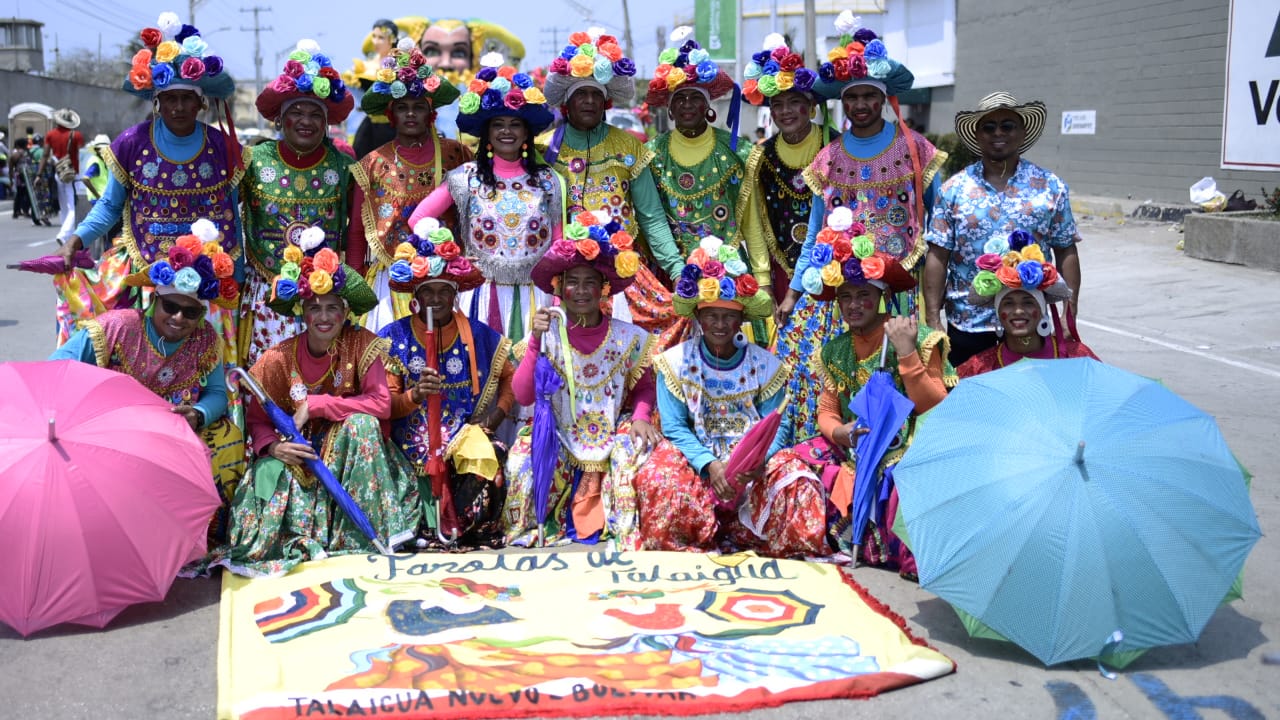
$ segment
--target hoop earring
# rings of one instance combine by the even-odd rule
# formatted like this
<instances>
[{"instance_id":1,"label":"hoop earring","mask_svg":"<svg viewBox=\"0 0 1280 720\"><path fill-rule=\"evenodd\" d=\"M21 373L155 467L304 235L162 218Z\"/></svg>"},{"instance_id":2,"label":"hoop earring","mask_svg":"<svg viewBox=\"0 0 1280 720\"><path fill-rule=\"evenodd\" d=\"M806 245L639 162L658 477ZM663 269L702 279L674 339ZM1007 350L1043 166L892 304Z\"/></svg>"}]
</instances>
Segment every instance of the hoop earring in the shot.
<instances>
[{"instance_id":1,"label":"hoop earring","mask_svg":"<svg viewBox=\"0 0 1280 720\"><path fill-rule=\"evenodd\" d=\"M1048 317L1042 317L1037 326L1037 332L1042 337L1048 337L1052 331L1052 325Z\"/></svg>"},{"instance_id":2,"label":"hoop earring","mask_svg":"<svg viewBox=\"0 0 1280 720\"><path fill-rule=\"evenodd\" d=\"M421 307L419 302L416 297L410 299L409 304L409 308L412 314L417 315L420 311Z\"/></svg>"},{"instance_id":3,"label":"hoop earring","mask_svg":"<svg viewBox=\"0 0 1280 720\"><path fill-rule=\"evenodd\" d=\"M1000 324L996 324L994 331L997 337L998 338L1002 338L1004 334L1004 327Z\"/></svg>"},{"instance_id":4,"label":"hoop earring","mask_svg":"<svg viewBox=\"0 0 1280 720\"><path fill-rule=\"evenodd\" d=\"M740 349L745 347L749 344L746 335L742 331L738 331L733 338L733 343L735 347Z\"/></svg>"},{"instance_id":5,"label":"hoop earring","mask_svg":"<svg viewBox=\"0 0 1280 720\"><path fill-rule=\"evenodd\" d=\"M708 108L705 116L708 123L714 123L717 119L718 116L716 110L713 108Z\"/></svg>"}]
</instances>

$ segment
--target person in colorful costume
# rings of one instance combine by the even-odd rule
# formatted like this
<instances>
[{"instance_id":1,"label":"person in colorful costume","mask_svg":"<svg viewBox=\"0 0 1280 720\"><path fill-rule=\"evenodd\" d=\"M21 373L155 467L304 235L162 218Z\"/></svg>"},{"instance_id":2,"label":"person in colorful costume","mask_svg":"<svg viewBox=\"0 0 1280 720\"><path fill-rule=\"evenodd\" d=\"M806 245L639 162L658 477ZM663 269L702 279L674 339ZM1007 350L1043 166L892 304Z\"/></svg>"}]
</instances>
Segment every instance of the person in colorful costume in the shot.
<instances>
[{"instance_id":1,"label":"person in colorful costume","mask_svg":"<svg viewBox=\"0 0 1280 720\"><path fill-rule=\"evenodd\" d=\"M495 331L518 343L528 334L534 308L550 305L551 298L535 288L528 274L553 241L562 237L563 205L561 181L549 167L541 164L531 148L534 137L548 128L554 120L543 95L529 76L503 65L500 57L493 53L482 60L483 66L459 101L458 127L465 133L482 139L479 156L448 173L444 182L416 207L409 220L412 228L423 218L437 218L454 206L460 215L460 236L467 256L480 267L486 282L478 288L468 288L460 297L469 317L484 321Z\"/></svg>"},{"instance_id":2,"label":"person in colorful costume","mask_svg":"<svg viewBox=\"0 0 1280 720\"><path fill-rule=\"evenodd\" d=\"M339 151L328 137L327 126L344 122L355 101L329 60L314 41L303 39L289 56L280 75L263 89L256 102L259 113L281 133L281 140L261 143L251 148L240 195L244 199L245 249L249 266L242 300L239 344L242 366L251 366L263 352L302 331L301 322L294 316L280 316L270 306L272 282L284 262L283 253L288 246L300 244L301 232L313 227L321 229L333 248L347 230L350 157Z\"/></svg>"},{"instance_id":3,"label":"person in colorful costume","mask_svg":"<svg viewBox=\"0 0 1280 720\"><path fill-rule=\"evenodd\" d=\"M472 160L471 152L461 143L438 136L433 125L437 110L456 101L460 92L430 67L420 51L406 37L378 71L378 80L361 99L361 110L371 115L385 115L396 128L396 138L363 157L350 168L355 179L352 207L359 210L359 221L349 222L347 261L364 275L380 301L363 322L374 332L409 313L406 297L394 297L389 288L387 272L394 259L395 248L413 233L407 219L419 203L443 181L444 173ZM446 227L456 228L456 213L449 211L440 218Z\"/></svg>"},{"instance_id":4,"label":"person in colorful costume","mask_svg":"<svg viewBox=\"0 0 1280 720\"><path fill-rule=\"evenodd\" d=\"M222 249L235 261L235 280L244 281L238 189L243 167L236 138L197 120L211 102L226 101L234 94L234 82L195 27L182 24L175 13L161 13L156 27L145 28L140 35L143 47L134 57L123 90L153 102L153 117L120 133L104 153L111 176L107 189L59 250L69 269L74 252L96 241L123 219L123 235L98 263L95 290L97 301L81 307L74 317L64 316L58 320L64 329L92 315L95 309L141 304L146 299L124 283L124 278L163 258L179 237L190 234L192 223L201 217L214 223L221 234ZM223 359L231 363L237 358L236 310L213 306L206 317L224 341Z\"/></svg>"},{"instance_id":5,"label":"person in colorful costume","mask_svg":"<svg viewBox=\"0 0 1280 720\"><path fill-rule=\"evenodd\" d=\"M286 249L279 275L274 279L274 306L279 314L301 313L307 329L264 353L249 371L273 402L293 417L309 444L282 441L259 403L252 401L248 416L254 462L232 501L229 544L213 552L209 562L246 575L281 574L304 561L329 555L374 552L372 544L340 510L322 484L304 467L305 460L319 456L364 512L378 535L391 547L412 539L422 517L418 489L409 462L385 440L382 425L392 414L387 380L387 342L350 320L375 306L377 297L355 270L341 263L337 254L320 240L310 256L294 245Z\"/></svg>"},{"instance_id":6,"label":"person in colorful costume","mask_svg":"<svg viewBox=\"0 0 1280 720\"><path fill-rule=\"evenodd\" d=\"M992 238L974 264L979 268L972 285L969 300L974 307L992 305L998 323L995 332L1001 341L995 346L973 355L956 370L961 379L1001 368L1025 358L1048 359L1085 357L1099 359L1089 347L1075 339L1064 337L1055 303L1070 300L1071 291L1053 264L1045 261L1043 252L1031 233L1020 230L1012 232L1008 239Z\"/></svg>"},{"instance_id":7,"label":"person in colorful costume","mask_svg":"<svg viewBox=\"0 0 1280 720\"><path fill-rule=\"evenodd\" d=\"M223 251L215 224L202 219L192 224L193 234L180 236L162 259L124 280L128 286L150 288L147 309L112 309L86 321L49 359L73 359L111 369L131 376L173 405L173 412L181 415L209 448L215 483L224 503L211 522L209 539L215 543L225 539L227 505L244 471L244 441L242 432L227 415L228 400L220 337L206 318L210 303L225 308L233 307L238 295L233 259Z\"/></svg>"},{"instance_id":8,"label":"person in colorful costume","mask_svg":"<svg viewBox=\"0 0 1280 720\"><path fill-rule=\"evenodd\" d=\"M675 128L648 143L655 156L650 167L657 182L659 195L676 245L670 248L657 247L651 240L650 247L660 266L661 275L643 270L626 293L635 318L646 328L665 331L661 347L667 348L688 336L687 322L679 322L679 329L668 330L682 319L671 310L670 289L683 266L682 259L695 249L703 237L719 236L732 248L741 248L739 200L744 170L737 148L738 87L692 37L692 29L684 25L671 32L670 40L677 45L663 50L645 98L650 108L668 107ZM733 133L709 125L717 118L711 103L731 94L729 114Z\"/></svg>"},{"instance_id":9,"label":"person in colorful costume","mask_svg":"<svg viewBox=\"0 0 1280 720\"><path fill-rule=\"evenodd\" d=\"M467 317L456 307L459 293L475 289L485 280L478 267L463 256L451 233L429 217L415 225L415 235L400 248L390 270L392 291L411 294L413 315L386 326L378 335L389 342L389 385L392 401L391 442L410 462L418 475L426 528L441 529L435 509L441 499L430 496L427 467L429 453L427 396L441 394L441 448L448 448L449 489L460 534L450 546L485 548L500 547L503 536L502 515L506 489L502 466L506 456L505 447L491 438L516 403L511 387L514 368L510 360L511 341L481 322ZM434 330L439 370L427 366L428 326ZM422 532L428 543L443 534Z\"/></svg>"},{"instance_id":10,"label":"person in colorful costume","mask_svg":"<svg viewBox=\"0 0 1280 720\"><path fill-rule=\"evenodd\" d=\"M753 105L767 105L779 132L753 148L747 160L742 193L742 228L753 273L760 285L770 288L779 308L775 313L774 353L794 368L787 389L790 400L782 418L788 447L819 435L816 419L820 385L809 360L821 347L824 339L834 337L844 329L835 304L803 293L787 313L781 310L807 234L813 197L802 174L824 145L824 129L811 121L820 102L813 88L819 74L803 66L803 57L789 49L780 34L767 37L764 50L755 54L746 69L742 96Z\"/></svg>"},{"instance_id":11,"label":"person in colorful costume","mask_svg":"<svg viewBox=\"0 0 1280 720\"><path fill-rule=\"evenodd\" d=\"M361 91L368 91L377 80L376 73L382 66L382 59L390 56L402 36L416 37L420 35L422 27L402 28L397 21L383 18L376 20L361 46L364 57L354 60L352 68L342 74L342 79L348 86L359 87ZM365 115L361 120L353 136L352 144L356 159L360 159L375 149L395 139L395 130L384 116Z\"/></svg>"},{"instance_id":12,"label":"person in colorful costume","mask_svg":"<svg viewBox=\"0 0 1280 720\"><path fill-rule=\"evenodd\" d=\"M708 237L691 254L676 284L674 307L682 317L695 317L702 334L665 351L654 360L658 376L658 403L664 437L635 479L644 549L693 551L750 550L777 557L826 555L824 507L825 497L817 476L799 456L783 447L781 433L775 433L760 465L728 477L725 466L747 431L785 403L789 367L767 350L748 341L741 329L743 321L767 317L773 309L768 290L761 287L735 251L718 238ZM726 248L735 256L725 261L716 260Z\"/></svg>"},{"instance_id":13,"label":"person in colorful costume","mask_svg":"<svg viewBox=\"0 0 1280 720\"><path fill-rule=\"evenodd\" d=\"M848 330L825 344L813 364L822 381L818 420L830 463L843 465L836 474L823 472L831 481L829 514L831 539L843 553L852 553L849 524L853 493L854 461L840 462L852 453L858 420L849 409L850 402L878 368L890 371L896 388L915 404L913 410L878 466L879 482L891 482L888 473L910 446L918 418L942 401L958 379L946 359L949 344L945 334L918 322L913 313L891 318L888 311L891 305L901 309L901 297L918 284L897 258L880 250L876 237L868 234L853 235L853 210L842 206L831 213L828 226L817 236L813 251L816 267L807 268L802 281L807 292L835 298ZM912 554L891 530L897 507L896 487L869 528L857 528L862 561L870 565L895 567L905 577L914 579L916 570Z\"/></svg>"},{"instance_id":14,"label":"person in colorful costume","mask_svg":"<svg viewBox=\"0 0 1280 720\"><path fill-rule=\"evenodd\" d=\"M507 543L527 546L573 540L592 544L605 537L616 550L638 549L640 543L632 478L661 436L648 421L655 400L651 361L654 337L643 329L602 313L601 299L622 291L630 284L641 262L630 235L607 212L580 213L532 270L533 280L543 291L558 296L565 313L558 335L549 333L552 312L544 307L537 312L526 348L516 349L522 357L512 385L517 401L526 406L535 404L537 359L544 349L554 371L565 382L550 398L557 442L545 523L540 526L535 509L532 435L540 430L536 418L532 431L522 430L510 452L507 467L509 486L505 513Z\"/></svg>"},{"instance_id":15,"label":"person in colorful costume","mask_svg":"<svg viewBox=\"0 0 1280 720\"><path fill-rule=\"evenodd\" d=\"M820 151L803 175L814 196L808 230L787 295L779 307L779 319L789 318L804 291L799 279L812 264L808 252L831 212L840 206L848 207L874 238L878 251L895 259L916 276L920 275L917 264L927 248L922 236L926 223L926 214L940 186L939 172L948 156L902 122L896 96L911 89L914 79L910 70L888 56L883 42L868 28L857 29L851 11L843 11L835 23L842 36L820 68L814 90L824 100L839 99L851 128ZM886 122L881 115L886 98L894 108L899 122ZM915 313L915 298L905 298L907 310Z\"/></svg>"},{"instance_id":16,"label":"person in colorful costume","mask_svg":"<svg viewBox=\"0 0 1280 720\"><path fill-rule=\"evenodd\" d=\"M605 112L616 103L628 104L635 95L635 66L631 59L624 57L615 37L594 29L570 34L569 43L550 65L544 90L549 105L559 107L566 123L559 125L546 149L546 160L567 181L567 211L571 216L583 212L606 211L635 241L637 249L646 262L646 273L654 269L679 272L680 258L650 166L654 154L630 134L605 122ZM666 326L647 324L646 318L667 316L660 298L627 296L627 304L615 303L612 312L621 319L634 319L638 325L652 331L661 331Z\"/></svg>"},{"instance_id":17,"label":"person in colorful costume","mask_svg":"<svg viewBox=\"0 0 1280 720\"><path fill-rule=\"evenodd\" d=\"M1010 93L995 92L981 99L977 110L956 113L956 134L980 160L947 180L937 197L931 226L926 236L929 246L925 272L925 319L931 326L942 329L941 312L945 308L948 334L952 341L951 362L959 365L975 354L1000 344L995 332L1000 324L988 304L971 304L969 290L980 269L975 262L992 238L1002 238L1019 229L1031 233L1043 253L1054 260L1056 269L1072 292L1066 311L1072 325L1079 298L1081 275L1077 244L1081 241L1071 208L1068 186L1055 174L1021 157L1039 139L1045 126L1046 112L1043 102L1019 103Z\"/></svg>"}]
</instances>

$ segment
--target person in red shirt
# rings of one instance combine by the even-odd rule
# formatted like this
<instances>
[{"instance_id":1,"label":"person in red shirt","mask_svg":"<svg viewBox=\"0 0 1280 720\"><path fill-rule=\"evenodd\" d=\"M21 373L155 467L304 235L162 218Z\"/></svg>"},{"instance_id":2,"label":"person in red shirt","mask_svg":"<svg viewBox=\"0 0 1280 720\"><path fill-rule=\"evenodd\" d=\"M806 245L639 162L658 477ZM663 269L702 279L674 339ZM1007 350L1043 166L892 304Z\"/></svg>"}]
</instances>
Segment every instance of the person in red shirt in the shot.
<instances>
[{"instance_id":1,"label":"person in red shirt","mask_svg":"<svg viewBox=\"0 0 1280 720\"><path fill-rule=\"evenodd\" d=\"M56 164L62 158L69 157L74 173L79 175L79 150L85 146L84 136L75 129L81 124L80 116L73 109L63 108L54 112L53 119L55 126L46 135L44 144L47 150L41 160L39 176L44 174L47 165L51 162ZM60 227L56 238L60 244L70 236L76 225L76 207L75 180L74 176L70 182L64 182L59 177L56 181L56 188L60 211L59 221Z\"/></svg>"}]
</instances>

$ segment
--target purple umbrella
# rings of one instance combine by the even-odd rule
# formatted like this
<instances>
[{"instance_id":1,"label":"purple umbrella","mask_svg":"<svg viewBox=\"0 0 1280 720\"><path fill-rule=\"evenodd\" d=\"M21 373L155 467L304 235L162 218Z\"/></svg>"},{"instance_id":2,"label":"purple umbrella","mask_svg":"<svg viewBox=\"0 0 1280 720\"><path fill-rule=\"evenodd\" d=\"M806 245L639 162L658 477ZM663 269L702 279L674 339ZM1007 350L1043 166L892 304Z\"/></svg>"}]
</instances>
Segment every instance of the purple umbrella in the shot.
<instances>
[{"instance_id":1,"label":"purple umbrella","mask_svg":"<svg viewBox=\"0 0 1280 720\"><path fill-rule=\"evenodd\" d=\"M555 417L550 398L563 387L562 379L546 356L540 355L537 359L535 369L535 406L532 424L531 453L534 504L537 518L540 525L545 522L548 511L550 493L559 447Z\"/></svg>"},{"instance_id":2,"label":"purple umbrella","mask_svg":"<svg viewBox=\"0 0 1280 720\"><path fill-rule=\"evenodd\" d=\"M5 265L9 269L15 269L23 271L54 275L64 273L68 271L62 256L58 255L47 255L39 258L23 261L19 263ZM89 252L84 250L75 251L72 263L73 268L89 269L94 267L95 263Z\"/></svg>"}]
</instances>

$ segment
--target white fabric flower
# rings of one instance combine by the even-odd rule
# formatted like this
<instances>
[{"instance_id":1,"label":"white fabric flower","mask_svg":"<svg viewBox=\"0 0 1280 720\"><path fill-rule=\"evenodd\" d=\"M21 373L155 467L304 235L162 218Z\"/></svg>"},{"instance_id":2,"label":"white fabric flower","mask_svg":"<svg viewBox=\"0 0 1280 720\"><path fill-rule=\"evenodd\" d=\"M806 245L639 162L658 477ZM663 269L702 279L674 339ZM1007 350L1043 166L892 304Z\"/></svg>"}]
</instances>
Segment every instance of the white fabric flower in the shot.
<instances>
[{"instance_id":1,"label":"white fabric flower","mask_svg":"<svg viewBox=\"0 0 1280 720\"><path fill-rule=\"evenodd\" d=\"M843 232L849 229L852 225L854 220L852 211L846 206L842 206L832 211L829 216L827 223L830 228L838 232Z\"/></svg>"},{"instance_id":2,"label":"white fabric flower","mask_svg":"<svg viewBox=\"0 0 1280 720\"><path fill-rule=\"evenodd\" d=\"M162 12L159 16L157 22L157 27L162 33L165 40L172 40L181 29L182 23L177 14L173 12Z\"/></svg>"},{"instance_id":3,"label":"white fabric flower","mask_svg":"<svg viewBox=\"0 0 1280 720\"><path fill-rule=\"evenodd\" d=\"M441 227L438 219L427 217L418 221L413 228L413 233L421 238L427 238L431 232Z\"/></svg>"},{"instance_id":4,"label":"white fabric flower","mask_svg":"<svg viewBox=\"0 0 1280 720\"><path fill-rule=\"evenodd\" d=\"M325 233L322 228L313 226L303 230L299 237L298 245L304 251L310 251L321 246L324 242L325 238Z\"/></svg>"},{"instance_id":5,"label":"white fabric flower","mask_svg":"<svg viewBox=\"0 0 1280 720\"><path fill-rule=\"evenodd\" d=\"M495 52L490 52L483 55L480 59L480 63L481 67L498 68L504 64L504 59L501 53Z\"/></svg>"},{"instance_id":6,"label":"white fabric flower","mask_svg":"<svg viewBox=\"0 0 1280 720\"><path fill-rule=\"evenodd\" d=\"M683 43L686 38L693 34L693 28L684 24L673 29L669 36L669 38L673 45L678 46Z\"/></svg>"},{"instance_id":7,"label":"white fabric flower","mask_svg":"<svg viewBox=\"0 0 1280 720\"><path fill-rule=\"evenodd\" d=\"M215 224L211 221L202 217L191 224L191 233L203 242L218 241L221 237L221 233Z\"/></svg>"},{"instance_id":8,"label":"white fabric flower","mask_svg":"<svg viewBox=\"0 0 1280 720\"><path fill-rule=\"evenodd\" d=\"M592 214L597 220L600 225L607 225L612 219L611 214L605 210L598 210L596 211L592 211Z\"/></svg>"},{"instance_id":9,"label":"white fabric flower","mask_svg":"<svg viewBox=\"0 0 1280 720\"><path fill-rule=\"evenodd\" d=\"M604 27L597 26L591 26L585 31L593 44L602 36L608 34Z\"/></svg>"},{"instance_id":10,"label":"white fabric flower","mask_svg":"<svg viewBox=\"0 0 1280 720\"><path fill-rule=\"evenodd\" d=\"M307 38L305 38L298 41L296 49L307 53L313 56L321 53L321 48L316 40Z\"/></svg>"},{"instance_id":11,"label":"white fabric flower","mask_svg":"<svg viewBox=\"0 0 1280 720\"><path fill-rule=\"evenodd\" d=\"M763 49L767 51L771 51L779 47L786 47L786 42L785 37L779 33L771 33L764 38Z\"/></svg>"},{"instance_id":12,"label":"white fabric flower","mask_svg":"<svg viewBox=\"0 0 1280 720\"><path fill-rule=\"evenodd\" d=\"M718 257L719 250L724 243L722 239L713 235L709 235L701 239L699 245L710 257L714 258Z\"/></svg>"},{"instance_id":13,"label":"white fabric flower","mask_svg":"<svg viewBox=\"0 0 1280 720\"><path fill-rule=\"evenodd\" d=\"M406 52L410 52L416 45L415 41L412 38L406 37L405 38L401 38L397 44L397 49Z\"/></svg>"},{"instance_id":14,"label":"white fabric flower","mask_svg":"<svg viewBox=\"0 0 1280 720\"><path fill-rule=\"evenodd\" d=\"M842 34L853 34L860 25L860 16L854 16L851 10L846 9L839 14L835 21L835 28Z\"/></svg>"}]
</instances>

